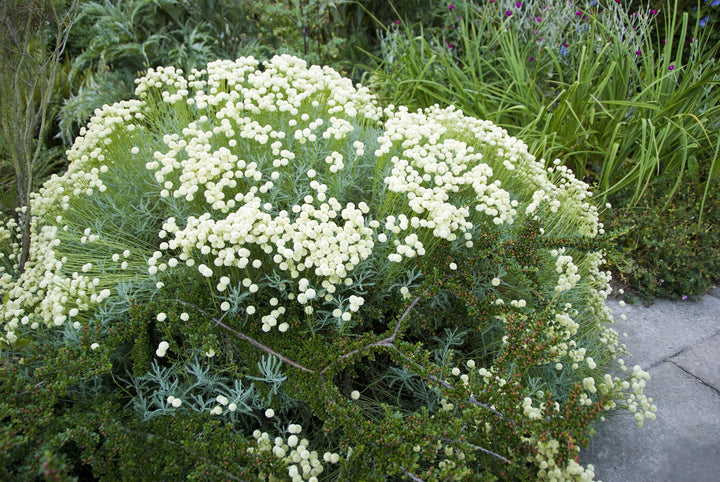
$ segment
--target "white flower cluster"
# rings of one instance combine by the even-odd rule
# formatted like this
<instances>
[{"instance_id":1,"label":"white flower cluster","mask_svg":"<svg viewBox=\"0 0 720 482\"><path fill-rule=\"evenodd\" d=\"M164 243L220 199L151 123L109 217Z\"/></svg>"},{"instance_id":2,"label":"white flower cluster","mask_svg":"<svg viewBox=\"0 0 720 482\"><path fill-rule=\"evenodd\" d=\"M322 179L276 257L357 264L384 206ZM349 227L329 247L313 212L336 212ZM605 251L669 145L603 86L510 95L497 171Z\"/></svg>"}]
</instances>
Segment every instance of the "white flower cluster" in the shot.
<instances>
[{"instance_id":1,"label":"white flower cluster","mask_svg":"<svg viewBox=\"0 0 720 482\"><path fill-rule=\"evenodd\" d=\"M578 266L573 263L573 257L565 254L565 248L561 248L558 250L552 250L551 255L557 258L555 265L556 266L555 270L560 275L555 290L561 292L571 290L580 281L581 277L578 273Z\"/></svg>"},{"instance_id":2,"label":"white flower cluster","mask_svg":"<svg viewBox=\"0 0 720 482\"><path fill-rule=\"evenodd\" d=\"M623 393L630 389L632 390L627 399L620 401L621 405L633 414L638 426L642 426L645 420L655 420L657 407L652 403L653 399L648 397L643 393L646 382L650 380L650 375L638 365L635 364L628 380L606 374L603 379L598 385L598 390L602 393ZM617 359L623 372L628 370L622 359ZM604 408L608 409L615 408L616 402L610 402L609 406Z\"/></svg>"},{"instance_id":3,"label":"white flower cluster","mask_svg":"<svg viewBox=\"0 0 720 482\"><path fill-rule=\"evenodd\" d=\"M460 240L472 248L472 228L488 219L497 226L513 224L520 202L509 193L535 188L537 197L554 205L561 201L578 204L586 197L583 185L558 166L562 187L555 186L524 144L490 122L464 116L459 110L434 107L415 114L394 106L385 110L385 130L379 137L374 172L380 172L390 193L389 210L376 213L363 201L343 202L328 194L352 161L365 154L367 142L346 140L364 123L377 124L383 111L366 88L356 87L331 69L307 66L303 60L281 55L262 66L253 58L214 62L188 75L169 67L152 69L137 83L137 99L99 109L68 154L71 163L65 175L53 177L33 200L34 214L63 224L62 212L70 208L72 198L103 192L113 169L125 169L128 157L143 162L158 184L160 196L173 207L160 232L159 250L146 260L151 277L184 262L212 280L219 293L240 282L252 295L261 287L262 276L271 271L285 273L290 286L283 296L302 305L305 313L312 313L318 304L330 303L329 313L346 306L336 317L347 322L361 305L348 299L345 288L353 285L352 274L380 243L390 262L424 255L436 240ZM102 265L90 260L74 270L54 256L54 227L45 225L47 244L35 243L35 258L20 292L11 294L5 320L18 320L32 312L59 325L70 308L86 311L111 293L92 285ZM286 308L274 305L270 311L257 313L264 329L288 330L289 325L278 321ZM295 204L277 205L278 196L294 195L299 184L308 179L310 192L299 195ZM576 223L594 223L592 208L581 205L570 214ZM173 117L180 126L176 132L156 132L158 117ZM118 249L111 258L121 272L133 265L125 250L121 259ZM98 234L85 230L80 241L98 242ZM248 315L256 313L256 304L243 307ZM234 306L226 300L220 305L225 312ZM307 286L292 285L302 278L308 280ZM308 156L317 156L318 162L308 162Z\"/></svg>"},{"instance_id":4,"label":"white flower cluster","mask_svg":"<svg viewBox=\"0 0 720 482\"><path fill-rule=\"evenodd\" d=\"M135 92L136 96L141 99L146 98L148 89L153 88L160 91L164 102L172 104L178 101L175 96L165 89L170 88L175 91L180 91L187 90L188 84L186 80L183 76L183 71L172 66L166 67L161 66L156 69L150 69L144 78L135 81L139 84Z\"/></svg>"},{"instance_id":5,"label":"white flower cluster","mask_svg":"<svg viewBox=\"0 0 720 482\"><path fill-rule=\"evenodd\" d=\"M457 234L469 231L473 225L468 219L471 213L467 205L456 206L456 202L473 202L475 210L491 216L495 224L512 223L516 214L517 201L511 201L509 193L500 188L501 180L490 181L494 171L488 164L480 162L483 155L465 142L449 138L441 139L447 133L462 130L475 132L478 140L485 142L494 142L492 134L484 130L485 122L465 116L452 108L442 109L436 106L421 112L411 113L401 107L396 112L385 110L389 117L385 123L385 134L378 139L381 143L375 154L381 157L391 152L396 143L402 148L402 155L389 158L392 169L385 181L390 191L404 194L410 207L415 214L423 216L417 221L420 226L431 229L434 236L452 241L457 238ZM473 196L463 199L462 195L472 188Z\"/></svg>"},{"instance_id":6,"label":"white flower cluster","mask_svg":"<svg viewBox=\"0 0 720 482\"><path fill-rule=\"evenodd\" d=\"M591 481L595 479L594 467L591 463L584 467L579 464L574 460L570 458L565 466L557 466L557 459L560 452L560 445L558 441L554 439L544 441L535 436L524 438L525 442L535 446L537 452L535 456L528 456L528 461L533 463L540 468L537 473L538 480L561 481ZM579 446L575 449L579 453Z\"/></svg>"},{"instance_id":7,"label":"white flower cluster","mask_svg":"<svg viewBox=\"0 0 720 482\"><path fill-rule=\"evenodd\" d=\"M81 128L80 135L67 153L69 164L67 171L61 176L53 175L36 194L32 194L32 214L38 218L56 212L58 208L68 210L71 195L75 196L84 195L91 196L96 191L105 192L106 188L100 176L108 173L109 150L113 148L113 142L122 131L127 132L128 127L135 121L142 121L144 115L141 111L145 104L138 100L128 100L105 106L96 110L87 127Z\"/></svg>"},{"instance_id":8,"label":"white flower cluster","mask_svg":"<svg viewBox=\"0 0 720 482\"><path fill-rule=\"evenodd\" d=\"M77 316L80 311L85 311L107 299L112 294L109 289L99 287L101 280L89 272L93 270L93 263L84 263L79 267L76 260L71 265L65 257L58 260L55 256L55 248L61 244L58 227L54 226L42 226L39 233L33 226L33 243L25 271L18 281L14 282L4 277L2 287L6 292L8 297L0 312L5 322L5 331L15 331L19 325L27 325L34 329L43 324L62 326L70 317Z\"/></svg>"},{"instance_id":9,"label":"white flower cluster","mask_svg":"<svg viewBox=\"0 0 720 482\"><path fill-rule=\"evenodd\" d=\"M531 420L538 420L542 418L542 412L543 412L542 408L534 407L532 405L533 400L529 397L525 397L522 403L523 411L524 415L528 417Z\"/></svg>"},{"instance_id":10,"label":"white flower cluster","mask_svg":"<svg viewBox=\"0 0 720 482\"><path fill-rule=\"evenodd\" d=\"M169 343L166 341L161 341L158 346L156 350L156 356L161 357L161 358L165 356L167 351L169 348Z\"/></svg>"},{"instance_id":11,"label":"white flower cluster","mask_svg":"<svg viewBox=\"0 0 720 482\"><path fill-rule=\"evenodd\" d=\"M229 412L231 413L236 411L238 407L235 402L232 402L225 396L221 394L216 397L217 405L209 411L213 415L221 415ZM226 410L223 408L226 407Z\"/></svg>"},{"instance_id":12,"label":"white flower cluster","mask_svg":"<svg viewBox=\"0 0 720 482\"><path fill-rule=\"evenodd\" d=\"M339 454L327 452L323 454L323 460L321 461L317 452L309 450L309 443L307 439L301 439L297 436L302 432L301 426L296 424L290 424L287 431L291 434L286 438L276 437L272 441L268 433L255 430L253 436L257 442L257 448L247 449L251 453L256 453L260 454L270 452L287 465L287 474L292 482L311 481L318 482L318 476L325 470L322 462L336 464L340 459Z\"/></svg>"},{"instance_id":13,"label":"white flower cluster","mask_svg":"<svg viewBox=\"0 0 720 482\"><path fill-rule=\"evenodd\" d=\"M553 230L547 234L563 234L563 230L572 227L572 235L578 234L592 237L604 232L603 226L599 221L599 214L596 206L590 204L589 200L592 196L588 184L576 178L570 169L562 165L559 159L553 160L553 166L546 170L538 166L538 163L526 161L533 160L532 156L524 155L523 169L518 173L523 181L536 186L531 202L526 206L525 211L527 215L537 215L538 208L546 205L548 217L546 225Z\"/></svg>"},{"instance_id":14,"label":"white flower cluster","mask_svg":"<svg viewBox=\"0 0 720 482\"><path fill-rule=\"evenodd\" d=\"M210 63L206 71L194 71L187 84L180 80L181 72L173 69L152 70L138 82L137 95L145 100L153 90L164 89L162 97L166 103L177 104L173 89L200 111L207 110L208 115L201 115L178 133L165 135L162 140L169 150L156 153L146 165L162 188L161 196L191 202L200 197L215 212L225 215L220 218L209 212L181 220L167 219L159 236L171 238L160 247L177 254L179 260L193 266L198 253L211 262L198 264L198 272L209 278L226 268L254 269L258 276L269 268L287 272L289 279L298 279L304 271L312 273L315 286L299 285L298 291L285 294L312 312L311 301L321 297L329 303L340 284L351 285L350 273L372 253L374 232L366 226L365 216L370 208L363 202L342 204L325 194L329 186L314 180L309 184L315 195L308 195L290 209L284 210L269 202L285 177L292 177L297 155L291 148L294 141L299 145L327 140L341 140L354 130L351 119L360 118L376 123L381 112L367 89L357 88L330 69L306 66L304 61L288 56L280 56L265 64L263 71L257 70L258 63L253 59ZM286 308L281 306L262 316L265 331L276 326L283 332L289 325L276 322ZM250 155L253 146L267 146L274 157L271 166L255 154L253 162L240 158L239 151ZM325 158L326 170L333 175L345 167L343 153L332 151ZM272 112L275 124L261 124L249 116ZM216 289L224 292L229 277L221 275ZM175 266L178 260L172 257L164 264L157 258L153 264ZM363 142L353 143L356 155L363 154ZM306 175L312 180L318 173L312 168ZM246 142L240 151L236 139ZM252 271L247 271L248 281L253 278ZM150 266L151 275L158 270ZM218 142L228 146L214 147ZM250 288L258 286L250 280Z\"/></svg>"},{"instance_id":15,"label":"white flower cluster","mask_svg":"<svg viewBox=\"0 0 720 482\"><path fill-rule=\"evenodd\" d=\"M217 268L232 267L255 271L259 277L265 264L271 260L278 270L288 273L288 279L298 279L301 273L309 271L320 284L317 288L311 287L306 277L298 280L298 292L292 294L302 306L320 296L319 288L325 301L331 301L338 285L351 283L350 274L359 263L370 256L373 246L373 230L365 226L364 213L368 213L368 206L361 202L358 208L352 202L343 207L333 197L316 209L311 203L297 205L296 220L291 220L289 212L281 211L275 218L265 211L256 197L225 218L215 221L206 213L198 218L188 217L185 229L178 228L175 218L169 218L163 225L162 236L173 236L165 245L168 250L179 251L178 258L190 266L195 264L194 254L198 251L204 255L211 256L212 264ZM273 327L285 309L278 306L263 322L263 327ZM213 269L201 263L197 269L204 277L213 277ZM251 293L257 291L257 285L248 277L243 282ZM229 278L221 277L216 289L223 292L229 282ZM358 302L350 301L351 311L357 311ZM177 264L170 258L168 265ZM256 258L252 258L252 252L258 253Z\"/></svg>"}]
</instances>

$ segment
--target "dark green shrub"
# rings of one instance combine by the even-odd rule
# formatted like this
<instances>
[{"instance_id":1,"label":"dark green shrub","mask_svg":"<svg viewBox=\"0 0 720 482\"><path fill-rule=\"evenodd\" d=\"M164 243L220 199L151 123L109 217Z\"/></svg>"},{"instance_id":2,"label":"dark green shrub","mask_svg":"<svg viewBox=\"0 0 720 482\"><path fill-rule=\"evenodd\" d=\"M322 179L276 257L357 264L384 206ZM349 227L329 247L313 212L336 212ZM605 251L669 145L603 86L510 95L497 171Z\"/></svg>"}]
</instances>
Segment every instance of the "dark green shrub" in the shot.
<instances>
[{"instance_id":1,"label":"dark green shrub","mask_svg":"<svg viewBox=\"0 0 720 482\"><path fill-rule=\"evenodd\" d=\"M670 182L665 181L652 189L639 206L631 208L621 208L609 212L608 224L610 229L629 230L628 234L622 238L616 253L610 257L615 279L644 301L649 302L656 298L679 299L701 296L720 281L720 186L711 187L701 218L701 208L704 192L696 183L683 182L669 205L665 203Z\"/></svg>"}]
</instances>

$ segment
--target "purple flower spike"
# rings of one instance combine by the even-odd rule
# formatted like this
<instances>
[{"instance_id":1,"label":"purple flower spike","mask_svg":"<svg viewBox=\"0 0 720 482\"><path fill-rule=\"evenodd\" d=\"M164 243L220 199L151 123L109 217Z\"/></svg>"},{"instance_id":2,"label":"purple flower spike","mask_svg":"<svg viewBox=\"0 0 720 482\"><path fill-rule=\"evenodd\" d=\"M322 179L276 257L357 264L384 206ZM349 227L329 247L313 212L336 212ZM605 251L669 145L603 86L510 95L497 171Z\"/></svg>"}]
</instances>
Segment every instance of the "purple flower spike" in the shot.
<instances>
[{"instance_id":1,"label":"purple flower spike","mask_svg":"<svg viewBox=\"0 0 720 482\"><path fill-rule=\"evenodd\" d=\"M512 12L508 10L507 12L506 10L506 16L508 16L508 17L512 15Z\"/></svg>"},{"instance_id":2,"label":"purple flower spike","mask_svg":"<svg viewBox=\"0 0 720 482\"><path fill-rule=\"evenodd\" d=\"M395 24L399 24L397 25L401 24L401 20L397 20L396 19Z\"/></svg>"},{"instance_id":3,"label":"purple flower spike","mask_svg":"<svg viewBox=\"0 0 720 482\"><path fill-rule=\"evenodd\" d=\"M641 49L640 51L639 49L636 53L636 55L640 56L641 55L642 55Z\"/></svg>"},{"instance_id":4,"label":"purple flower spike","mask_svg":"<svg viewBox=\"0 0 720 482\"><path fill-rule=\"evenodd\" d=\"M682 298L682 300L686 300L688 299L687 295L683 295Z\"/></svg>"},{"instance_id":5,"label":"purple flower spike","mask_svg":"<svg viewBox=\"0 0 720 482\"><path fill-rule=\"evenodd\" d=\"M516 5L517 8L521 8L522 7L522 3L521 2L517 2Z\"/></svg>"},{"instance_id":6,"label":"purple flower spike","mask_svg":"<svg viewBox=\"0 0 720 482\"><path fill-rule=\"evenodd\" d=\"M674 70L674 65L670 65L668 69L671 71Z\"/></svg>"},{"instance_id":7,"label":"purple flower spike","mask_svg":"<svg viewBox=\"0 0 720 482\"><path fill-rule=\"evenodd\" d=\"M453 11L452 10L456 7L453 6L455 5L451 3L450 5L449 3L449 10Z\"/></svg>"},{"instance_id":8,"label":"purple flower spike","mask_svg":"<svg viewBox=\"0 0 720 482\"><path fill-rule=\"evenodd\" d=\"M577 15L575 16L581 16L582 14L582 12L581 11L577 11L575 14Z\"/></svg>"},{"instance_id":9,"label":"purple flower spike","mask_svg":"<svg viewBox=\"0 0 720 482\"><path fill-rule=\"evenodd\" d=\"M655 9L653 9L649 12L653 15L657 14L657 10Z\"/></svg>"},{"instance_id":10,"label":"purple flower spike","mask_svg":"<svg viewBox=\"0 0 720 482\"><path fill-rule=\"evenodd\" d=\"M534 61L534 57L530 57L529 60L530 62Z\"/></svg>"}]
</instances>

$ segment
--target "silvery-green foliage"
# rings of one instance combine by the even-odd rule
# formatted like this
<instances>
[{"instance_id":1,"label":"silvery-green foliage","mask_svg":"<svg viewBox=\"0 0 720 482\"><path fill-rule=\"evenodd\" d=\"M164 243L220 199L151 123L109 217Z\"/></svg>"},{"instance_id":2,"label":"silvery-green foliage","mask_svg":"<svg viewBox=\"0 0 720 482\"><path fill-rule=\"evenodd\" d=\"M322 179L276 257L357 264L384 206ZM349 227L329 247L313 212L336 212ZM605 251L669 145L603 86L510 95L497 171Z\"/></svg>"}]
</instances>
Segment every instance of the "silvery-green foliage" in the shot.
<instances>
[{"instance_id":1,"label":"silvery-green foliage","mask_svg":"<svg viewBox=\"0 0 720 482\"><path fill-rule=\"evenodd\" d=\"M277 394L281 386L287 379L283 372L281 360L275 356L267 356L263 355L257 364L260 377L247 377L251 379L264 382L270 385L272 394Z\"/></svg>"},{"instance_id":2,"label":"silvery-green foliage","mask_svg":"<svg viewBox=\"0 0 720 482\"><path fill-rule=\"evenodd\" d=\"M218 400L228 399L223 405L235 404L235 409L226 411L226 416L231 418L233 422L240 421L247 425L248 420L241 417L255 417L254 412L263 407L263 402L256 392L253 383L246 386L239 380L230 381L215 371L209 362L198 357L194 357L185 365L162 366L157 360L153 360L150 371L140 376L131 376L129 383L135 393L130 403L136 413L145 420L184 410L199 412L208 412L219 404ZM177 406L172 406L175 399L183 401Z\"/></svg>"}]
</instances>

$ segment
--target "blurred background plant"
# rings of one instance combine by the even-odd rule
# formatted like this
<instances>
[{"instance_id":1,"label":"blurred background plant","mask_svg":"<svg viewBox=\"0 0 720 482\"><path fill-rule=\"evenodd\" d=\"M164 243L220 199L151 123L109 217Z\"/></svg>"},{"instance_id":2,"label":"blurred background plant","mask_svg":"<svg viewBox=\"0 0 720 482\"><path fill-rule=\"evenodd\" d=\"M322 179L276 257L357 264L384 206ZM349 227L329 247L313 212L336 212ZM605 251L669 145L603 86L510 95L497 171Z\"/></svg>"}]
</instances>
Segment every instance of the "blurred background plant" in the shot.
<instances>
[{"instance_id":1,"label":"blurred background plant","mask_svg":"<svg viewBox=\"0 0 720 482\"><path fill-rule=\"evenodd\" d=\"M74 49L69 78L72 87L70 95L60 110L58 134L66 145L71 144L78 132L80 126L85 125L96 108L131 96L134 90L134 79L139 72L160 65L172 65L187 70L203 65L212 59L236 57L241 49L259 51L259 45L246 32L248 11L244 8L248 2L237 2L209 0L194 2L178 0L101 0L82 3L78 28L73 31L72 45Z\"/></svg>"},{"instance_id":2,"label":"blurred background plant","mask_svg":"<svg viewBox=\"0 0 720 482\"><path fill-rule=\"evenodd\" d=\"M713 190L705 200L705 220L701 223L697 222L701 210L704 193L693 182L683 181L671 205L666 209L662 209L662 190L654 190L636 207L616 211L609 219L610 229L631 229L627 235L610 254L609 261L615 273L615 281L624 287L627 293L646 304L657 297L685 300L703 294L718 281L717 274L720 270L720 232L717 228L720 224L720 193L718 189Z\"/></svg>"},{"instance_id":3,"label":"blurred background plant","mask_svg":"<svg viewBox=\"0 0 720 482\"><path fill-rule=\"evenodd\" d=\"M78 27L72 33L72 66L69 75L73 91L62 107L59 118L59 134L66 146L71 144L82 125L86 124L95 109L132 95L134 78L149 67L172 65L188 71L215 59L231 59L251 54L261 60L285 53L301 57L314 64L328 65L358 81L369 63L367 52L374 52L378 37L378 26L375 22L394 23L398 17L387 7L387 3L376 0L291 0L268 2L258 2L250 0L97 0L83 3ZM437 18L441 5L431 0L405 0L397 3L404 11L411 12L410 21L426 22Z\"/></svg>"}]
</instances>

